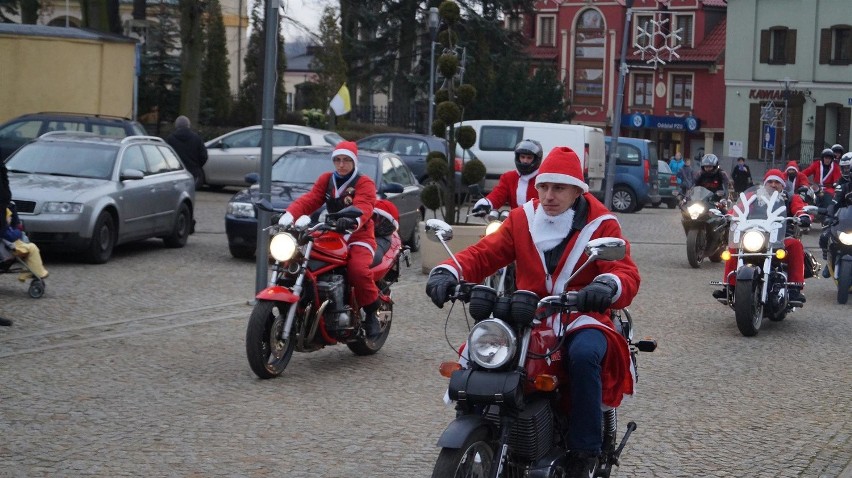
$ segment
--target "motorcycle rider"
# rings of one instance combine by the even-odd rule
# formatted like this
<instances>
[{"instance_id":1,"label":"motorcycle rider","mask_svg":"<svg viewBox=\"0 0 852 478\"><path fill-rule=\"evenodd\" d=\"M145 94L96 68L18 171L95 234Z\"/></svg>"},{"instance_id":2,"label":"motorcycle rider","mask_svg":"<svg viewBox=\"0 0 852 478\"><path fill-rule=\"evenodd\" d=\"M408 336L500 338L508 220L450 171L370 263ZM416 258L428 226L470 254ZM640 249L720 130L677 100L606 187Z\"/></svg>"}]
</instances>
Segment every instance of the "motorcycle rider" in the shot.
<instances>
[{"instance_id":1,"label":"motorcycle rider","mask_svg":"<svg viewBox=\"0 0 852 478\"><path fill-rule=\"evenodd\" d=\"M512 210L537 196L535 185L535 178L542 161L543 152L541 144L537 140L525 139L516 145L514 150L516 170L503 173L494 189L486 196L478 200L470 211L475 216L486 214L490 209L498 209L507 203Z\"/></svg>"},{"instance_id":2,"label":"motorcycle rider","mask_svg":"<svg viewBox=\"0 0 852 478\"><path fill-rule=\"evenodd\" d=\"M726 174L720 169L718 157L711 153L703 156L700 162L701 169L695 181L694 186L701 186L713 192L718 196L723 197L727 197L729 188L729 180Z\"/></svg>"},{"instance_id":3,"label":"motorcycle rider","mask_svg":"<svg viewBox=\"0 0 852 478\"><path fill-rule=\"evenodd\" d=\"M816 206L820 207L827 208L834 193L834 184L840 177L839 166L834 163L835 153L831 149L827 148L822 151L820 161L815 161L801 172L806 176L813 179L813 183L821 186L823 192L822 196L818 198Z\"/></svg>"},{"instance_id":4,"label":"motorcycle rider","mask_svg":"<svg viewBox=\"0 0 852 478\"><path fill-rule=\"evenodd\" d=\"M321 174L311 190L293 202L279 220L279 225L290 226L296 218L313 213L324 204L329 213L335 213L350 205L357 207L363 214L358 219L340 218L337 221L338 232L344 233L349 249L347 268L347 279L349 286L353 288L357 302L364 309L367 338L377 337L380 333L380 327L376 313L380 305L379 292L373 280L370 268L376 248L373 222L372 218L376 201L376 186L372 180L358 171L357 145L353 142L343 141L336 146L331 155L334 166L334 171Z\"/></svg>"},{"instance_id":5,"label":"motorcycle rider","mask_svg":"<svg viewBox=\"0 0 852 478\"><path fill-rule=\"evenodd\" d=\"M568 337L563 348L570 380L568 393L572 404L569 419L568 446L572 469L566 476L588 477L596 466L601 447L602 404L617 407L625 395L633 395L633 380L627 343L615 330L608 309L628 307L638 291L640 281L639 272L628 251L622 260L593 262L569 284L565 283L577 265L583 262L584 248L589 240L601 237L623 237L617 218L588 192L579 158L571 148L557 147L552 150L542 163L535 181L538 197L511 211L499 230L457 254L460 270L450 258L431 271L425 290L437 307L443 307L462 277L469 282L478 282L514 260L526 266L517 270L516 283L518 289L531 291L542 297L567 291L578 291L578 312L562 318L567 324ZM554 317L537 326L562 332L561 323Z\"/></svg>"},{"instance_id":6,"label":"motorcycle rider","mask_svg":"<svg viewBox=\"0 0 852 478\"><path fill-rule=\"evenodd\" d=\"M827 208L824 224L831 225L837 220L836 215L839 210L850 205L847 195L850 191L850 181L852 181L852 152L843 154L838 164L841 176L835 185L835 193L833 199ZM830 234L830 228L825 227L822 232L819 239L819 245L823 252L823 259L828 259L828 245ZM828 274L828 268L824 268L823 273Z\"/></svg>"},{"instance_id":7,"label":"motorcycle rider","mask_svg":"<svg viewBox=\"0 0 852 478\"><path fill-rule=\"evenodd\" d=\"M785 189L788 195L795 194L799 187L804 186L808 186L811 184L806 176L800 172L798 164L796 161L788 161L785 172L786 174L786 187Z\"/></svg>"},{"instance_id":8,"label":"motorcycle rider","mask_svg":"<svg viewBox=\"0 0 852 478\"><path fill-rule=\"evenodd\" d=\"M805 297L801 291L804 284L804 249L800 240L789 236L784 239L784 247L786 251L786 258L781 260L786 261L788 268L788 281L801 284L788 286L788 296L791 301L805 302ZM784 192L785 184L785 176L779 169L771 169L765 173L763 185L768 196L777 191L781 195L786 205L788 217L798 217L802 227L810 227L811 217L804 211L805 203L798 194L788 195ZM737 257L732 257L725 262L725 268L723 276L723 282L727 281L732 293L736 282L736 275L732 274L737 266ZM727 292L724 288L711 293L715 299L723 299L727 297ZM733 255L737 251L731 250Z\"/></svg>"},{"instance_id":9,"label":"motorcycle rider","mask_svg":"<svg viewBox=\"0 0 852 478\"><path fill-rule=\"evenodd\" d=\"M838 144L834 144L831 148L834 153L835 157L834 160L835 162L839 162L844 154L846 152L845 151L842 145Z\"/></svg>"}]
</instances>

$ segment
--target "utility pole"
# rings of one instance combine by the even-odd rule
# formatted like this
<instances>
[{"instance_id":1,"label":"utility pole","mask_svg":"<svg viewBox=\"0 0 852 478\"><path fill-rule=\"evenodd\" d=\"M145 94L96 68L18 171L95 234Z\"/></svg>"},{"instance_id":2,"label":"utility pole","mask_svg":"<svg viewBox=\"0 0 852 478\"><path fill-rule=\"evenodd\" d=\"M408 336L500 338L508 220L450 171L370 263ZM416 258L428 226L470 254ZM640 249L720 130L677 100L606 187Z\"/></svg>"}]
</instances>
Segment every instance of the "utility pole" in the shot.
<instances>
[{"instance_id":1,"label":"utility pole","mask_svg":"<svg viewBox=\"0 0 852 478\"><path fill-rule=\"evenodd\" d=\"M604 203L607 208L611 210L613 193L615 172L618 155L618 142L620 133L621 121L621 113L623 106L623 94L625 79L629 71L626 61L628 38L630 35L630 28L632 13L633 0L626 0L626 14L622 40L618 83L616 101L613 116L612 138L609 156L607 160Z\"/></svg>"}]
</instances>

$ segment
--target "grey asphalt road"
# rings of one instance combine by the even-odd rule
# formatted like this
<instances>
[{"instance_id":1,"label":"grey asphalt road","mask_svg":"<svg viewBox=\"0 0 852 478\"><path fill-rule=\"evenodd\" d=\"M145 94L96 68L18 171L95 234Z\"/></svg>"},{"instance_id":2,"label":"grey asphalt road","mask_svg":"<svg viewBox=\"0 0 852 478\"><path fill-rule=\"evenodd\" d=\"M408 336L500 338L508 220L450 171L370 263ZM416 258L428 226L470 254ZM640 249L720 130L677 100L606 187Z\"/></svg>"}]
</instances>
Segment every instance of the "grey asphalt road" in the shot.
<instances>
[{"instance_id":1,"label":"grey asphalt road","mask_svg":"<svg viewBox=\"0 0 852 478\"><path fill-rule=\"evenodd\" d=\"M119 248L113 260L104 265L81 264L71 258L50 256L45 262L51 273L44 299L31 299L14 275L0 275L0 314L15 320L15 326L0 329L0 476L153 476L428 477L438 452L434 442L455 413L441 402L446 382L436 371L441 361L453 359L452 345L463 341L466 329L460 308L437 310L425 295L418 254L393 291L396 307L391 337L377 355L358 358L342 345L307 354L296 354L282 377L264 382L254 377L247 364L243 341L254 284L254 264L229 257L222 218L229 193L203 191L198 194L198 228L184 249L166 249L156 239ZM711 299L709 281L721 278L722 265L706 263L699 269L689 269L678 213L668 209L646 209L636 214L619 216L642 275L641 291L631 308L640 336L654 336L660 344L656 352L640 356L638 395L619 409L622 428L630 419L639 424L624 453L618 477L838 477L852 460L852 375L849 371L852 309L836 304L832 281L809 279L806 306L779 323L767 323L756 338L741 337L731 311ZM809 249L816 252L816 233L803 240Z\"/></svg>"}]
</instances>

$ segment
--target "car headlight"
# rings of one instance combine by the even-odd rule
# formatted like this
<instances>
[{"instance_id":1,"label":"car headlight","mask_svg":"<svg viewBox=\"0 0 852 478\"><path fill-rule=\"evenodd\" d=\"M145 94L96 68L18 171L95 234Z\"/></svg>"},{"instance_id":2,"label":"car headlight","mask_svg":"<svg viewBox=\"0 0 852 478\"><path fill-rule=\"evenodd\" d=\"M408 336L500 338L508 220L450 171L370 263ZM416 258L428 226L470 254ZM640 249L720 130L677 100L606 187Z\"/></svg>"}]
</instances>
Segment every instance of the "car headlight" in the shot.
<instances>
[{"instance_id":1,"label":"car headlight","mask_svg":"<svg viewBox=\"0 0 852 478\"><path fill-rule=\"evenodd\" d=\"M79 214L83 212L84 206L82 203L65 202L45 202L42 212L52 214Z\"/></svg>"},{"instance_id":2,"label":"car headlight","mask_svg":"<svg viewBox=\"0 0 852 478\"><path fill-rule=\"evenodd\" d=\"M497 231L500 227L502 223L499 221L490 221L486 227L485 231L485 235L489 235Z\"/></svg>"},{"instance_id":3,"label":"car headlight","mask_svg":"<svg viewBox=\"0 0 852 478\"><path fill-rule=\"evenodd\" d=\"M297 241L295 237L288 233L275 234L271 240L269 250L274 259L280 262L290 260L294 255L298 247Z\"/></svg>"},{"instance_id":4,"label":"car headlight","mask_svg":"<svg viewBox=\"0 0 852 478\"><path fill-rule=\"evenodd\" d=\"M744 233L742 240L742 247L748 252L758 252L764 249L766 242L766 235L759 231L751 230Z\"/></svg>"},{"instance_id":5,"label":"car headlight","mask_svg":"<svg viewBox=\"0 0 852 478\"><path fill-rule=\"evenodd\" d=\"M471 331L468 338L468 347L469 355L475 363L486 369L494 369L499 368L508 363L515 355L517 342L515 332L504 322L497 319L486 319L476 324Z\"/></svg>"},{"instance_id":6,"label":"car headlight","mask_svg":"<svg viewBox=\"0 0 852 478\"><path fill-rule=\"evenodd\" d=\"M230 202L227 206L226 212L230 215L237 217L255 218L256 216L254 205L252 203L240 202Z\"/></svg>"},{"instance_id":7,"label":"car headlight","mask_svg":"<svg viewBox=\"0 0 852 478\"><path fill-rule=\"evenodd\" d=\"M838 237L839 241L843 244L848 246L852 244L852 233L841 232Z\"/></svg>"},{"instance_id":8,"label":"car headlight","mask_svg":"<svg viewBox=\"0 0 852 478\"><path fill-rule=\"evenodd\" d=\"M695 221L706 209L704 205L699 203L694 203L688 206L687 210L690 216Z\"/></svg>"}]
</instances>

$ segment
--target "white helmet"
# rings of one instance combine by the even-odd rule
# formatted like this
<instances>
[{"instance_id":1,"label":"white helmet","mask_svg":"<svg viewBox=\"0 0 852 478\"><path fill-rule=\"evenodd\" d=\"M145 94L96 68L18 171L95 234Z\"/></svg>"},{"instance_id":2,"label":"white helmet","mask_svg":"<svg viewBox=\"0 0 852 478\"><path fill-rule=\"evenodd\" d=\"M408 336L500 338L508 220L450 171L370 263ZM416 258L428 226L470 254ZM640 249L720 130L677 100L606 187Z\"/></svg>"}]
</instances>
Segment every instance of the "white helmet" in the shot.
<instances>
[{"instance_id":1,"label":"white helmet","mask_svg":"<svg viewBox=\"0 0 852 478\"><path fill-rule=\"evenodd\" d=\"M852 172L852 151L844 154L841 158L839 162L840 171L843 178L850 181L850 172Z\"/></svg>"}]
</instances>

